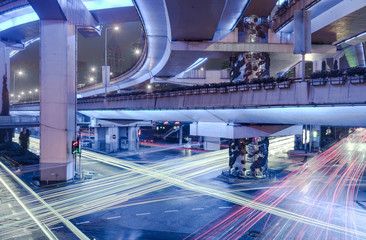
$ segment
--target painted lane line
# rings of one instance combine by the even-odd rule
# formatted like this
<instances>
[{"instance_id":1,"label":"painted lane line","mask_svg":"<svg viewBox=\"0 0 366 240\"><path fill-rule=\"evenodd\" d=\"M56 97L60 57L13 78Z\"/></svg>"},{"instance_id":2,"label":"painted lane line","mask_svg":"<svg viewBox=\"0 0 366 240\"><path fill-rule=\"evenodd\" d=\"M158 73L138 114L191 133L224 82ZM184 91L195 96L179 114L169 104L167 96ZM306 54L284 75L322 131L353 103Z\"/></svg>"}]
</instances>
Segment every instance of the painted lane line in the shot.
<instances>
[{"instance_id":1,"label":"painted lane line","mask_svg":"<svg viewBox=\"0 0 366 240\"><path fill-rule=\"evenodd\" d=\"M167 210L163 212L167 213L174 212L178 212L180 210Z\"/></svg>"},{"instance_id":2,"label":"painted lane line","mask_svg":"<svg viewBox=\"0 0 366 240\"><path fill-rule=\"evenodd\" d=\"M194 208L192 209L193 211L198 210L204 210L204 208Z\"/></svg>"},{"instance_id":3,"label":"painted lane line","mask_svg":"<svg viewBox=\"0 0 366 240\"><path fill-rule=\"evenodd\" d=\"M119 218L122 216L115 216L113 217L108 217L107 219L109 220Z\"/></svg>"},{"instance_id":4,"label":"painted lane line","mask_svg":"<svg viewBox=\"0 0 366 240\"><path fill-rule=\"evenodd\" d=\"M138 213L140 214L136 214L136 216L146 215L150 215L152 213Z\"/></svg>"},{"instance_id":5,"label":"painted lane line","mask_svg":"<svg viewBox=\"0 0 366 240\"><path fill-rule=\"evenodd\" d=\"M83 221L85 222L76 223L76 225L85 224L90 223L90 221Z\"/></svg>"},{"instance_id":6,"label":"painted lane line","mask_svg":"<svg viewBox=\"0 0 366 240\"><path fill-rule=\"evenodd\" d=\"M232 207L217 207L220 209L227 209Z\"/></svg>"},{"instance_id":7,"label":"painted lane line","mask_svg":"<svg viewBox=\"0 0 366 240\"><path fill-rule=\"evenodd\" d=\"M51 228L49 229L53 230L60 229L64 227L65 226L60 226Z\"/></svg>"}]
</instances>

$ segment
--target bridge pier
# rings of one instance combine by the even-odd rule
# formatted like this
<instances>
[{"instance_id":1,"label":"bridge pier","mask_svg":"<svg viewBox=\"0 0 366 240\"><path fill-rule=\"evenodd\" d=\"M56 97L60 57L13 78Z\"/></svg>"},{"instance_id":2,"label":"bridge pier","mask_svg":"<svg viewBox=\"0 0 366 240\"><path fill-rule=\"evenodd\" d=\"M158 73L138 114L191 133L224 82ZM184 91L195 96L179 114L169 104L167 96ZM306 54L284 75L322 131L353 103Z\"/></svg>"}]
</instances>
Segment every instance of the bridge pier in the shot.
<instances>
[{"instance_id":1,"label":"bridge pier","mask_svg":"<svg viewBox=\"0 0 366 240\"><path fill-rule=\"evenodd\" d=\"M73 178L74 174L74 165L71 147L71 141L76 139L76 69L76 29L75 25L63 20L41 20L40 25L40 30L41 34L40 41L40 166L40 181L66 181Z\"/></svg>"},{"instance_id":2,"label":"bridge pier","mask_svg":"<svg viewBox=\"0 0 366 240\"><path fill-rule=\"evenodd\" d=\"M135 126L129 126L128 129L128 150L131 151L135 151L139 149L139 134L138 136L139 128L141 127Z\"/></svg>"},{"instance_id":3,"label":"bridge pier","mask_svg":"<svg viewBox=\"0 0 366 240\"><path fill-rule=\"evenodd\" d=\"M303 128L301 125L246 125L211 122L198 122L190 125L190 135L203 136L208 140L224 138L231 139L229 145L229 155L228 159L229 165L229 170L224 172L232 176L242 178L265 178L269 176L267 170L268 160L269 136L287 136L291 135L302 134ZM215 128L215 132L211 130ZM207 144L205 141L205 147Z\"/></svg>"}]
</instances>

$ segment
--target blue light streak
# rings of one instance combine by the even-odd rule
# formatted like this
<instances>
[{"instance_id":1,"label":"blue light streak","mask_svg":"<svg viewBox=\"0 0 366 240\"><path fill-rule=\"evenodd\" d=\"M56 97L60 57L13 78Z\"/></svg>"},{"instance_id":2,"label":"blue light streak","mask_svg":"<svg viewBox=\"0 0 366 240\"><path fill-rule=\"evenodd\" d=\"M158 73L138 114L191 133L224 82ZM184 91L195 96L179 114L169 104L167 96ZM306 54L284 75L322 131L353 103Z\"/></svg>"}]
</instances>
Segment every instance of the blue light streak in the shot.
<instances>
[{"instance_id":1,"label":"blue light streak","mask_svg":"<svg viewBox=\"0 0 366 240\"><path fill-rule=\"evenodd\" d=\"M130 0L97 0L95 1L83 1L84 4L89 11L104 9L116 8L123 7L130 7L134 6L133 2Z\"/></svg>"},{"instance_id":2,"label":"blue light streak","mask_svg":"<svg viewBox=\"0 0 366 240\"><path fill-rule=\"evenodd\" d=\"M26 7L15 9L6 13L2 16L4 20L0 22L0 32L13 27L23 24L39 20L38 16L31 6L26 6ZM88 0L83 1L83 2L87 9L90 11L106 9L115 8L126 7L130 7L135 6L131 0Z\"/></svg>"},{"instance_id":3,"label":"blue light streak","mask_svg":"<svg viewBox=\"0 0 366 240\"><path fill-rule=\"evenodd\" d=\"M187 68L184 72L187 72L197 67L202 64L206 61L207 61L207 58L200 58L196 60L192 65Z\"/></svg>"},{"instance_id":4,"label":"blue light streak","mask_svg":"<svg viewBox=\"0 0 366 240\"><path fill-rule=\"evenodd\" d=\"M38 15L34 12L29 13L25 14L24 14L4 21L0 23L0 31L3 31L12 27L16 26L30 22L34 21L39 20L39 19Z\"/></svg>"},{"instance_id":5,"label":"blue light streak","mask_svg":"<svg viewBox=\"0 0 366 240\"><path fill-rule=\"evenodd\" d=\"M362 36L366 34L366 32L363 32L359 34L345 40L341 42L337 43L337 45L342 43L346 43L352 40Z\"/></svg>"},{"instance_id":6,"label":"blue light streak","mask_svg":"<svg viewBox=\"0 0 366 240\"><path fill-rule=\"evenodd\" d=\"M39 36L38 38L32 39L28 41L25 43L24 44L24 48L25 48L31 44L35 42L40 40ZM19 51L20 50L15 50L10 53L10 58L16 55Z\"/></svg>"}]
</instances>

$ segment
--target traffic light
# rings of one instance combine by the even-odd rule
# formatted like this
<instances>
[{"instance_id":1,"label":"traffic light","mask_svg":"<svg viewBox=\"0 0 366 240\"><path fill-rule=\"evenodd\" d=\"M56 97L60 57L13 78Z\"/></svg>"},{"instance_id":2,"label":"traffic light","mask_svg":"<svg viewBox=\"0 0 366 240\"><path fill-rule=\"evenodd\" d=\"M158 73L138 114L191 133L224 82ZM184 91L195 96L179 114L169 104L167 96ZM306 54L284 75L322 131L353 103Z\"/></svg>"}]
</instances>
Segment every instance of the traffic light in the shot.
<instances>
[{"instance_id":1,"label":"traffic light","mask_svg":"<svg viewBox=\"0 0 366 240\"><path fill-rule=\"evenodd\" d=\"M72 154L76 154L80 152L79 143L79 141L77 141L73 140L72 143Z\"/></svg>"}]
</instances>

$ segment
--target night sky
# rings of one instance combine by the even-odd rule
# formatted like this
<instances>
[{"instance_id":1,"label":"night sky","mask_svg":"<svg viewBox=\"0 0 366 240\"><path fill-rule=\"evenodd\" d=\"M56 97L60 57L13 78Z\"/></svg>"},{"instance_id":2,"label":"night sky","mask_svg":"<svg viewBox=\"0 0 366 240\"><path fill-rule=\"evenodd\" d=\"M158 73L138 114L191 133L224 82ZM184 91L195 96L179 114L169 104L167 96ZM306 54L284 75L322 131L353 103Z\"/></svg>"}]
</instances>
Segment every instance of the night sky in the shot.
<instances>
[{"instance_id":1,"label":"night sky","mask_svg":"<svg viewBox=\"0 0 366 240\"><path fill-rule=\"evenodd\" d=\"M101 37L85 38L78 33L78 84L85 84L89 85L91 76L97 82L101 82L101 66L104 65L104 29ZM36 41L25 49L11 58L10 63L11 68L10 75L10 92L13 93L13 88L14 70L24 72L21 76L17 75L15 88L18 95L21 91L28 92L39 87L39 41ZM134 51L136 48L140 48L144 44L142 27L140 22L129 22L127 23L113 24L113 26L118 25L120 30L116 31L112 29L108 30L108 44L113 45L113 41L120 50L122 63L121 64L122 68L117 72L123 72L133 66L138 59L138 57ZM115 78L117 70L112 68L110 72L114 72L113 78L114 76ZM95 72L91 71L92 67L95 67Z\"/></svg>"}]
</instances>

